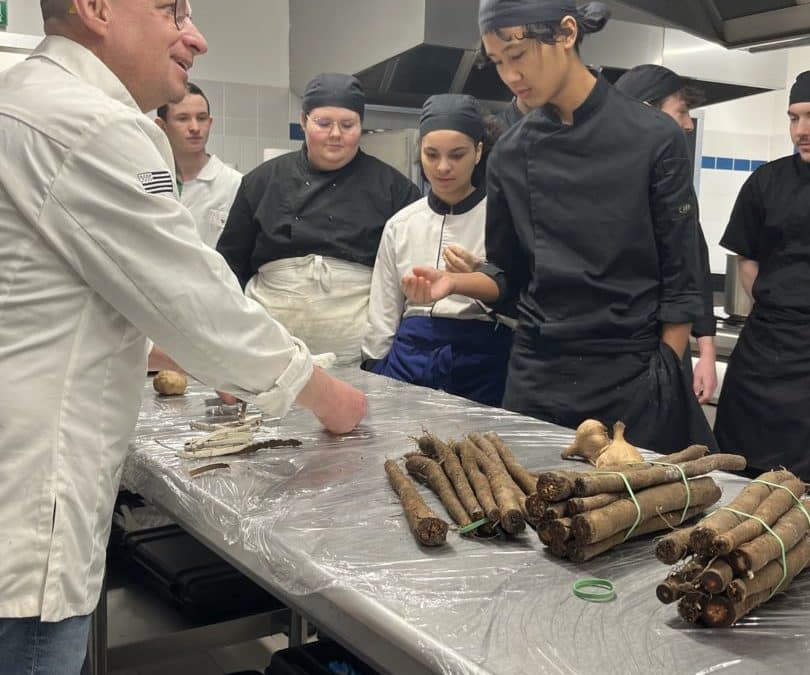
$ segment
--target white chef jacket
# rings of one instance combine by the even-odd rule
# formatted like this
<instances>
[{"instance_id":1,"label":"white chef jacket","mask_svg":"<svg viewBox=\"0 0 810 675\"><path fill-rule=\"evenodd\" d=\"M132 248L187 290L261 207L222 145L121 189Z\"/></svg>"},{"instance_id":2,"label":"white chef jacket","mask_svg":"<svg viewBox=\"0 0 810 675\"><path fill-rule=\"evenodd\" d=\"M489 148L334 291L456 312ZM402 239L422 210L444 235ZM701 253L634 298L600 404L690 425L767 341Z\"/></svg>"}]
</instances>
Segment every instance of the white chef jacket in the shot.
<instances>
[{"instance_id":1,"label":"white chef jacket","mask_svg":"<svg viewBox=\"0 0 810 675\"><path fill-rule=\"evenodd\" d=\"M431 208L431 197L422 198L401 210L386 223L373 270L366 332L362 347L362 360L384 358L389 352L400 323L403 319L414 316L424 316L492 321L478 301L460 295L451 295L431 305L411 304L401 290L401 279L407 274L411 274L414 266L431 266L440 269L446 268L442 253L448 245L458 245L480 258L485 259L485 232L486 198L474 193L467 200L478 200L473 207L458 213L441 213Z\"/></svg>"},{"instance_id":2,"label":"white chef jacket","mask_svg":"<svg viewBox=\"0 0 810 675\"><path fill-rule=\"evenodd\" d=\"M92 612L99 598L112 510L129 436L137 417L146 370L146 335L155 340L195 377L253 402L270 415L284 415L312 373L311 357L304 344L294 339L256 303L246 299L223 258L200 241L190 212L177 201L171 149L164 133L142 113L122 83L92 53L70 39L48 36L27 60L0 74L0 232L0 409L0 617L40 617L47 622Z\"/></svg>"},{"instance_id":3,"label":"white chef jacket","mask_svg":"<svg viewBox=\"0 0 810 675\"><path fill-rule=\"evenodd\" d=\"M241 181L242 175L234 169L225 165L217 156L211 155L208 161L196 178L180 184L180 201L193 215L200 238L210 247L214 249L224 227Z\"/></svg>"}]
</instances>

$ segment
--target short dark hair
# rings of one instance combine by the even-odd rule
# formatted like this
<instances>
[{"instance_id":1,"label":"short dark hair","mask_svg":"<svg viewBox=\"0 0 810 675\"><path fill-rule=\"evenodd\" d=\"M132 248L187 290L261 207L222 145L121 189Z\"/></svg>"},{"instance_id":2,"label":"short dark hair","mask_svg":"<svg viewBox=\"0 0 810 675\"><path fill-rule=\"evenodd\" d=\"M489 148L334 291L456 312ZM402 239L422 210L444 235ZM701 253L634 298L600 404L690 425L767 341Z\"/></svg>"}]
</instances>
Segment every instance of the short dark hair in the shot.
<instances>
[{"instance_id":1,"label":"short dark hair","mask_svg":"<svg viewBox=\"0 0 810 675\"><path fill-rule=\"evenodd\" d=\"M690 84L688 84L672 94L666 96L655 100L649 101L649 105L660 110L665 101L672 96L682 98L689 110L699 107L704 104L706 100L706 96L703 90Z\"/></svg>"},{"instance_id":2,"label":"short dark hair","mask_svg":"<svg viewBox=\"0 0 810 675\"><path fill-rule=\"evenodd\" d=\"M563 27L562 22L540 22L524 25L522 35L518 37L511 37L500 28L493 31L501 40L508 42L515 40L533 39L538 43L552 45L560 38L570 37L571 30ZM476 64L480 69L492 64L491 60L487 54L482 40L480 44ZM581 22L577 19L578 30L575 45L576 51L578 55L585 33Z\"/></svg>"},{"instance_id":3,"label":"short dark hair","mask_svg":"<svg viewBox=\"0 0 810 675\"><path fill-rule=\"evenodd\" d=\"M199 95L205 100L209 115L210 113L210 103L204 92L195 84L189 81L185 86L186 95ZM168 114L170 104L166 104L157 108L157 115L166 122Z\"/></svg>"}]
</instances>

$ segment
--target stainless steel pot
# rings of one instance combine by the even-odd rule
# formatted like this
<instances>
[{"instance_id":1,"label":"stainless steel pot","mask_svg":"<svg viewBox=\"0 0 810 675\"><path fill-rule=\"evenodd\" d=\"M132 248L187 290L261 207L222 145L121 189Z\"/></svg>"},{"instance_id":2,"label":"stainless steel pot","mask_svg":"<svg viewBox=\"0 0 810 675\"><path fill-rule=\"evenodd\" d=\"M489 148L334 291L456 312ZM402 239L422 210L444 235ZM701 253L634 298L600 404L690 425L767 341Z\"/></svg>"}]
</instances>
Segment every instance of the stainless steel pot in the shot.
<instances>
[{"instance_id":1,"label":"stainless steel pot","mask_svg":"<svg viewBox=\"0 0 810 675\"><path fill-rule=\"evenodd\" d=\"M740 281L738 269L738 260L740 256L733 254L727 254L727 260L725 282L725 287L724 310L730 317L743 318L748 316L753 306L753 302L744 289Z\"/></svg>"}]
</instances>

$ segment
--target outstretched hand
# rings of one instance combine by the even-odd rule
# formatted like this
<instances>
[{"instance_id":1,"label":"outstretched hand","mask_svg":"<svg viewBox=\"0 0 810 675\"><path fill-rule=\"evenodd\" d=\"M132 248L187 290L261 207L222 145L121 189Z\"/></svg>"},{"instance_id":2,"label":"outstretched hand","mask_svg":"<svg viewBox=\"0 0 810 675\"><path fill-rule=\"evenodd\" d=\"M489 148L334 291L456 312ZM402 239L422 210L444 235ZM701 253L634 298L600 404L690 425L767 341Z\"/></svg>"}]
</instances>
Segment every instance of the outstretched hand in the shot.
<instances>
[{"instance_id":1,"label":"outstretched hand","mask_svg":"<svg viewBox=\"0 0 810 675\"><path fill-rule=\"evenodd\" d=\"M414 267L412 275L405 275L402 280L401 285L403 292L411 303L429 305L444 298L453 293L452 279L449 273L430 267Z\"/></svg>"}]
</instances>

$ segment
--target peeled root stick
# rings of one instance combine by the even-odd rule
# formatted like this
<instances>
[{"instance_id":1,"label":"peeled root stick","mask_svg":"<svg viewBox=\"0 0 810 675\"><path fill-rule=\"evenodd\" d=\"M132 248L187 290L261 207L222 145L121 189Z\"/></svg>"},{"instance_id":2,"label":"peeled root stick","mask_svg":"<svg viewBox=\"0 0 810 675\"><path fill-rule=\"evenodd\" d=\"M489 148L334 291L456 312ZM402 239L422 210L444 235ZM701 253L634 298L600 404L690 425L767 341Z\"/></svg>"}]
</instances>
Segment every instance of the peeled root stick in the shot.
<instances>
[{"instance_id":1,"label":"peeled root stick","mask_svg":"<svg viewBox=\"0 0 810 675\"><path fill-rule=\"evenodd\" d=\"M537 479L526 468L522 466L508 446L498 434L494 432L489 432L483 435L485 439L491 442L496 449L502 461L512 478L527 496L535 492Z\"/></svg>"},{"instance_id":2,"label":"peeled root stick","mask_svg":"<svg viewBox=\"0 0 810 675\"><path fill-rule=\"evenodd\" d=\"M722 559L716 559L704 570L700 577L700 582L703 589L710 594L718 594L723 592L734 578L734 571L728 563Z\"/></svg>"},{"instance_id":3,"label":"peeled root stick","mask_svg":"<svg viewBox=\"0 0 810 675\"><path fill-rule=\"evenodd\" d=\"M433 434L427 433L417 441L421 449L423 439L427 439L435 454L434 458L440 464L451 483L459 500L470 517L472 521L477 521L484 517L484 510L480 504L469 482L466 474L457 455L452 451L450 447Z\"/></svg>"},{"instance_id":4,"label":"peeled root stick","mask_svg":"<svg viewBox=\"0 0 810 675\"><path fill-rule=\"evenodd\" d=\"M710 554L713 542L717 535L727 531L739 524L743 519L730 511L718 510L701 520L690 536L690 548L697 553L706 555ZM726 506L745 513L752 513L770 493L770 489L768 485L757 483L750 483ZM782 470L762 474L759 478L766 481L779 484L795 476L789 472Z\"/></svg>"},{"instance_id":5,"label":"peeled root stick","mask_svg":"<svg viewBox=\"0 0 810 675\"><path fill-rule=\"evenodd\" d=\"M510 534L515 534L525 530L525 521L514 483L505 471L485 454L479 447L476 454L479 466L485 473L490 485L492 492L501 514L500 522L503 529Z\"/></svg>"},{"instance_id":6,"label":"peeled root stick","mask_svg":"<svg viewBox=\"0 0 810 675\"><path fill-rule=\"evenodd\" d=\"M796 506L783 516L773 525L772 530L776 536L769 533L763 534L739 547L728 556L729 563L739 575L749 572L756 572L762 569L772 560L781 559L781 553L782 549L776 537L780 538L787 552L791 549L804 537L808 530L808 521L803 510ZM810 509L810 501L803 501L804 509Z\"/></svg>"},{"instance_id":7,"label":"peeled root stick","mask_svg":"<svg viewBox=\"0 0 810 675\"><path fill-rule=\"evenodd\" d=\"M770 488L771 492L761 503L752 514L770 526L795 505L796 499L804 494L805 487L803 482L797 478L786 481L782 484L783 488ZM712 546L712 554L726 555L744 543L753 539L766 531L761 522L754 518L748 518L730 530L715 537Z\"/></svg>"},{"instance_id":8,"label":"peeled root stick","mask_svg":"<svg viewBox=\"0 0 810 675\"><path fill-rule=\"evenodd\" d=\"M452 449L458 453L463 469L487 518L493 523L498 523L501 517L499 509L494 497L488 480L485 474L481 472L478 462L478 450L469 440L451 443Z\"/></svg>"},{"instance_id":9,"label":"peeled root stick","mask_svg":"<svg viewBox=\"0 0 810 675\"><path fill-rule=\"evenodd\" d=\"M690 552L689 543L690 537L696 526L682 528L661 537L655 542L655 554L657 559L662 562L669 565L673 565L684 558Z\"/></svg>"},{"instance_id":10,"label":"peeled root stick","mask_svg":"<svg viewBox=\"0 0 810 675\"><path fill-rule=\"evenodd\" d=\"M439 464L435 461L426 457L413 456L406 459L406 468L408 472L429 485L437 495L455 522L461 527L471 524L469 516L458 498L452 485Z\"/></svg>"},{"instance_id":11,"label":"peeled root stick","mask_svg":"<svg viewBox=\"0 0 810 675\"><path fill-rule=\"evenodd\" d=\"M715 481L707 476L689 482L689 494L684 483L672 483L660 485L637 492L635 496L638 506L629 496L600 509L575 516L572 521L576 539L583 544L593 544L632 527L636 520L645 521L659 513L665 513L686 507L688 498L690 504L698 505L713 504L719 499L721 492Z\"/></svg>"},{"instance_id":12,"label":"peeled root stick","mask_svg":"<svg viewBox=\"0 0 810 675\"><path fill-rule=\"evenodd\" d=\"M574 533L574 538L567 543L567 555L573 562L585 562L623 543L630 529L618 533L609 538L590 545L579 543ZM682 510L672 512L657 514L640 524L632 534L632 538L659 531L676 526L681 520ZM686 512L686 520L693 518L710 506L714 502L702 505L697 505Z\"/></svg>"},{"instance_id":13,"label":"peeled root stick","mask_svg":"<svg viewBox=\"0 0 810 675\"><path fill-rule=\"evenodd\" d=\"M604 474L595 473L583 474L575 480L575 496L585 497L603 493L626 492L628 483L633 490L639 490L658 485L683 481L683 476L680 470L674 466L655 466L648 469L631 471L626 473L627 485L621 476L608 473ZM687 478L703 475L716 470L731 471L745 469L746 459L740 455L716 454L687 462L678 465Z\"/></svg>"},{"instance_id":14,"label":"peeled root stick","mask_svg":"<svg viewBox=\"0 0 810 675\"><path fill-rule=\"evenodd\" d=\"M403 507L411 531L420 544L428 546L437 546L445 543L448 524L440 518L425 504L411 480L405 475L393 460L386 460L385 469L392 487L399 497Z\"/></svg>"},{"instance_id":15,"label":"peeled root stick","mask_svg":"<svg viewBox=\"0 0 810 675\"><path fill-rule=\"evenodd\" d=\"M739 602L751 595L755 595L763 591L775 588L781 581L783 577L783 570L780 557L776 560L772 561L751 578L738 578L731 582L726 590L726 594L735 602ZM803 539L786 554L787 569L787 579L792 578L804 570L810 561L810 536L806 535Z\"/></svg>"}]
</instances>

